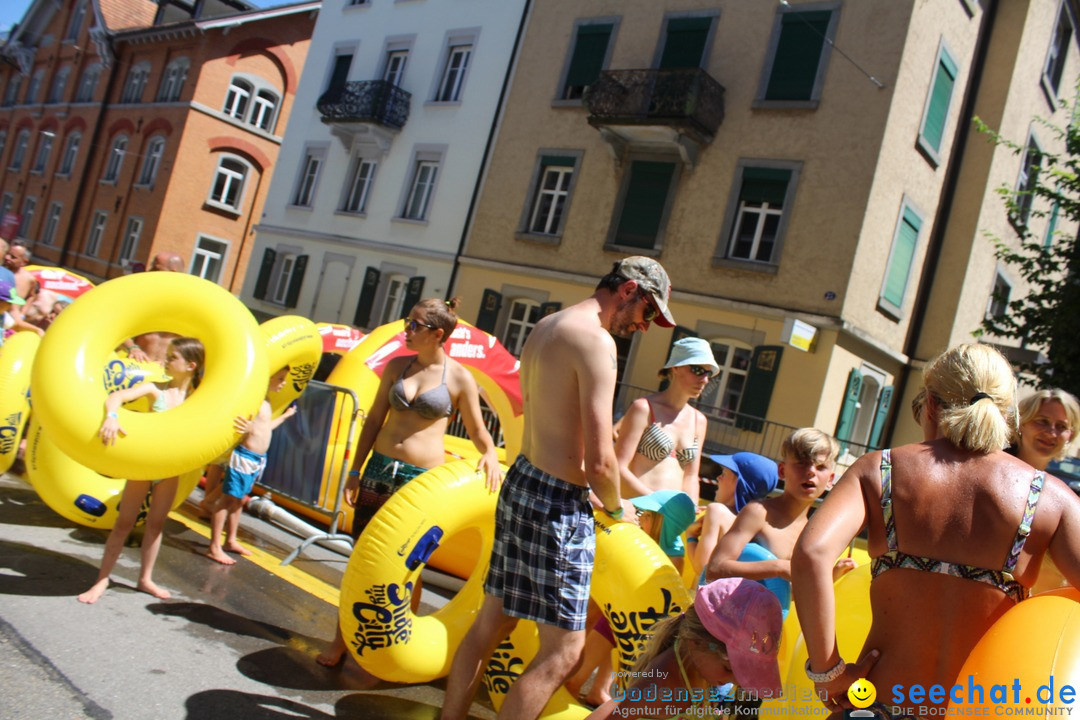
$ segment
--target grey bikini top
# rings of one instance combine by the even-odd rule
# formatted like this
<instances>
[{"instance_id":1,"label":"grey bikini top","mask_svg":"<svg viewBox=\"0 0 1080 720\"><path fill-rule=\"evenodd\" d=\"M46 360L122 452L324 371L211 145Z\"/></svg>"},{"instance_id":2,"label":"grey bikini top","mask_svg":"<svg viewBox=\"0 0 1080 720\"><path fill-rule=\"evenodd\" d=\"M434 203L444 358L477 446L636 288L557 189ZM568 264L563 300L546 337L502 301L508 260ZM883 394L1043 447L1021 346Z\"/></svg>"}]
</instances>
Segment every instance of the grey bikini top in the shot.
<instances>
[{"instance_id":1,"label":"grey bikini top","mask_svg":"<svg viewBox=\"0 0 1080 720\"><path fill-rule=\"evenodd\" d=\"M403 383L404 377L415 361L415 357L406 367L392 387L389 393L389 402L392 408L399 411L414 411L423 418L433 420L449 417L453 411L452 399L446 383L446 360L443 365L442 383L438 386L418 395L410 402L406 396Z\"/></svg>"}]
</instances>

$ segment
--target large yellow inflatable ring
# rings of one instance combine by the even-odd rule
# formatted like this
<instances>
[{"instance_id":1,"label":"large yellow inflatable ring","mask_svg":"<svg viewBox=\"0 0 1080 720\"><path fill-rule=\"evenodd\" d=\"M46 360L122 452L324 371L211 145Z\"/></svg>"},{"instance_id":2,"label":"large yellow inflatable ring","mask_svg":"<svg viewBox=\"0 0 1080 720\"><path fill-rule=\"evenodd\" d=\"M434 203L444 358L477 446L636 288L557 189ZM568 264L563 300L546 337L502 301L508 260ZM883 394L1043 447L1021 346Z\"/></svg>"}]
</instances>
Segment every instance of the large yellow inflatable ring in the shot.
<instances>
[{"instance_id":1,"label":"large yellow inflatable ring","mask_svg":"<svg viewBox=\"0 0 1080 720\"><path fill-rule=\"evenodd\" d=\"M32 406L43 427L60 449L78 462L104 475L134 479L156 479L178 475L208 463L228 450L236 439L232 420L238 415L254 415L265 395L268 370L265 339L249 311L228 291L204 279L182 273L148 272L113 279L89 291L60 315L43 339L31 375ZM111 351L126 338L153 331L166 331L199 338L206 348L205 373L199 388L181 405L164 413L140 413L121 408L119 420L125 432L112 447L105 447L96 436L104 415L105 392L101 372Z\"/></svg>"}]
</instances>

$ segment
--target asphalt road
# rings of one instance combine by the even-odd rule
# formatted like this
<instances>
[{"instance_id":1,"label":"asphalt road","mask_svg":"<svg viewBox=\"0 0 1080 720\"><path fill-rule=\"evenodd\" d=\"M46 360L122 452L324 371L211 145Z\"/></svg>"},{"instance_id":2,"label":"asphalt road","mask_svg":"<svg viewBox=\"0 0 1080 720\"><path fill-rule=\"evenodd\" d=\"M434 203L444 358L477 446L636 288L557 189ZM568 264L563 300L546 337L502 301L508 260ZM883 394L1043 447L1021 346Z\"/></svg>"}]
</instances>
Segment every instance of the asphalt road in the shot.
<instances>
[{"instance_id":1,"label":"asphalt road","mask_svg":"<svg viewBox=\"0 0 1080 720\"><path fill-rule=\"evenodd\" d=\"M331 720L337 718L437 718L445 686L441 682L424 685L395 685L372 678L350 661L333 671L319 666L313 659L331 636L336 589L348 559L315 546L284 571L277 564L300 540L246 514L240 538L256 550L256 557L226 568L200 555L207 545L205 526L188 503L169 518L154 580L172 593L172 599L162 601L134 590L139 560L137 548L126 548L113 575L115 582L96 605L79 604L75 596L93 584L103 549L105 532L77 526L51 511L19 477L0 476L0 720L74 720L83 718L133 720ZM491 718L495 715L485 700L474 704L472 718ZM446 601L425 586L423 601L428 609Z\"/></svg>"}]
</instances>

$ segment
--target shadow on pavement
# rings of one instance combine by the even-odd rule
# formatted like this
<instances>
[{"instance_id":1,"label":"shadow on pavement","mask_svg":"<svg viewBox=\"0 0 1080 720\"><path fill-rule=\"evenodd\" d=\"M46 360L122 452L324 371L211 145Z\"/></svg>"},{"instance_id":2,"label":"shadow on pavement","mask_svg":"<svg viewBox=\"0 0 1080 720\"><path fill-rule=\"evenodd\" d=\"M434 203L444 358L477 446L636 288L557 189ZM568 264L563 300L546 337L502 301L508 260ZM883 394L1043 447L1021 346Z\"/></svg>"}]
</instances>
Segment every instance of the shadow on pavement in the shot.
<instances>
[{"instance_id":1,"label":"shadow on pavement","mask_svg":"<svg viewBox=\"0 0 1080 720\"><path fill-rule=\"evenodd\" d=\"M97 578L98 568L80 559L31 545L0 541L0 594L28 596L74 596L87 589Z\"/></svg>"},{"instance_id":2,"label":"shadow on pavement","mask_svg":"<svg viewBox=\"0 0 1080 720\"><path fill-rule=\"evenodd\" d=\"M335 720L335 717L300 703L284 699L229 690L208 690L190 696L186 702L187 716L188 720L236 720L240 718L247 720Z\"/></svg>"},{"instance_id":3,"label":"shadow on pavement","mask_svg":"<svg viewBox=\"0 0 1080 720\"><path fill-rule=\"evenodd\" d=\"M74 524L48 508L33 489L29 489L5 487L0 494L0 524L11 525L30 525L35 527L58 528L70 527Z\"/></svg>"},{"instance_id":4,"label":"shadow on pavement","mask_svg":"<svg viewBox=\"0 0 1080 720\"><path fill-rule=\"evenodd\" d=\"M240 659L237 664L238 671L252 680L275 687L302 690L369 690L396 687L370 675L354 664L332 669L318 664L314 658L315 653L291 647L274 647L251 653Z\"/></svg>"}]
</instances>

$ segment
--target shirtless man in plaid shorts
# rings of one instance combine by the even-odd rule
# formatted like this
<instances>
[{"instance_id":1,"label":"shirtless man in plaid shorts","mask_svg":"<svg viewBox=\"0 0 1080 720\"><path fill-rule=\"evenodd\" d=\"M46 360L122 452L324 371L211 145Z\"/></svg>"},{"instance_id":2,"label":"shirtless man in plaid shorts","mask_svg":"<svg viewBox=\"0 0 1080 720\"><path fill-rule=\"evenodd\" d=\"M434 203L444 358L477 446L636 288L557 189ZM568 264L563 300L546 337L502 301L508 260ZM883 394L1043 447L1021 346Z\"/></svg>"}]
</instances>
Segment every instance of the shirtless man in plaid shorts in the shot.
<instances>
[{"instance_id":1,"label":"shirtless man in plaid shorts","mask_svg":"<svg viewBox=\"0 0 1080 720\"><path fill-rule=\"evenodd\" d=\"M612 440L612 408L616 379L616 348L612 335L626 337L649 328L651 321L668 328L675 325L667 306L670 284L666 272L655 260L638 256L618 261L589 298L543 319L533 329L522 350L520 371L525 421L521 452L502 485L496 512L495 538L482 608L454 657L441 718L455 720L465 717L491 653L521 619L536 620L539 630L539 652L508 693L498 716L518 720L537 718L556 689L563 684L578 662L582 651L595 547L593 501L618 520L625 511L619 489L619 473Z\"/></svg>"}]
</instances>

